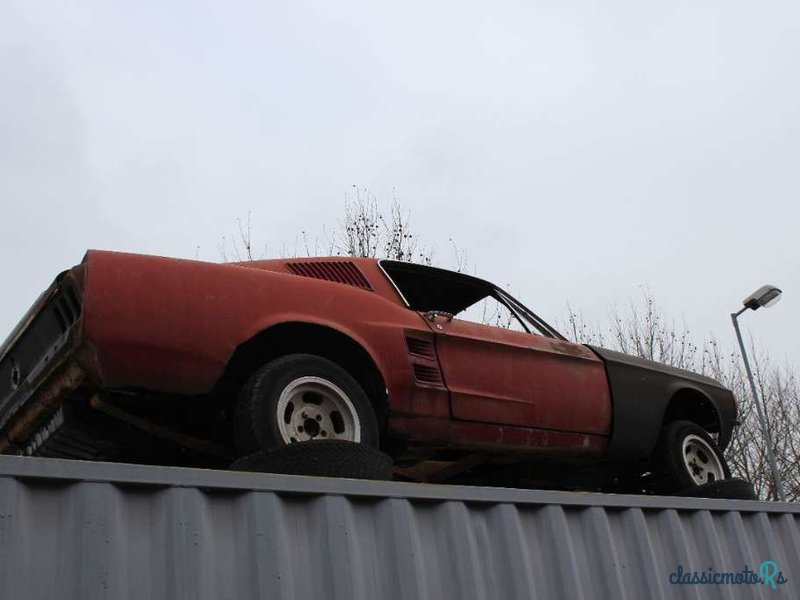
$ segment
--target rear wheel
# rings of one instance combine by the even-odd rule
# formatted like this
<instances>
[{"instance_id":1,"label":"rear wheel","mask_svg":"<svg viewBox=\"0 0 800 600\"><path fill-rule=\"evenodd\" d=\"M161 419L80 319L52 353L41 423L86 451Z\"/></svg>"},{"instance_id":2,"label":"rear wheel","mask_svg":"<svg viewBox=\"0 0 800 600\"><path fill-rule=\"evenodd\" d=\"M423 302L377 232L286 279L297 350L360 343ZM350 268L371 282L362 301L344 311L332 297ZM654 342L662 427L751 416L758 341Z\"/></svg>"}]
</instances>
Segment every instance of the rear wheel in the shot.
<instances>
[{"instance_id":1,"label":"rear wheel","mask_svg":"<svg viewBox=\"0 0 800 600\"><path fill-rule=\"evenodd\" d=\"M368 398L358 382L346 371L331 361L315 355L293 354L276 359L259 369L248 381L240 393L235 418L235 440L239 454L248 454L262 450L269 450L290 444L315 440L337 440L359 443L373 447L378 446L378 428L376 419Z\"/></svg>"},{"instance_id":2,"label":"rear wheel","mask_svg":"<svg viewBox=\"0 0 800 600\"><path fill-rule=\"evenodd\" d=\"M717 444L703 428L691 421L676 421L666 424L662 429L658 442L654 459L658 487L667 492L671 492L708 484L731 478L730 470Z\"/></svg>"}]
</instances>

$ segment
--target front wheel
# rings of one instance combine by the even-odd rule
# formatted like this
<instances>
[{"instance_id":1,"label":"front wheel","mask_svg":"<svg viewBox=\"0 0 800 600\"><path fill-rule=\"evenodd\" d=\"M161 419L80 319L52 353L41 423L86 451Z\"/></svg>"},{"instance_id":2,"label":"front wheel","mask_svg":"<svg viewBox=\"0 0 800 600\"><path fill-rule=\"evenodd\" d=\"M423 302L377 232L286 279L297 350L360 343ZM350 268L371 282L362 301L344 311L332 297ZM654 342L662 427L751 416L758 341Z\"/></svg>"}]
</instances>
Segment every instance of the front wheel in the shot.
<instances>
[{"instance_id":1,"label":"front wheel","mask_svg":"<svg viewBox=\"0 0 800 600\"><path fill-rule=\"evenodd\" d=\"M720 481L732 477L725 458L716 443L704 429L695 423L688 421L676 421L667 424L662 428L655 453L654 460L658 486L667 492L673 492Z\"/></svg>"},{"instance_id":2,"label":"front wheel","mask_svg":"<svg viewBox=\"0 0 800 600\"><path fill-rule=\"evenodd\" d=\"M338 440L359 443L376 448L378 444L378 428L376 418L367 396L357 381L343 369L331 361L315 355L293 354L272 361L257 371L243 387L238 400L235 418L235 442L241 455L312 440Z\"/></svg>"}]
</instances>

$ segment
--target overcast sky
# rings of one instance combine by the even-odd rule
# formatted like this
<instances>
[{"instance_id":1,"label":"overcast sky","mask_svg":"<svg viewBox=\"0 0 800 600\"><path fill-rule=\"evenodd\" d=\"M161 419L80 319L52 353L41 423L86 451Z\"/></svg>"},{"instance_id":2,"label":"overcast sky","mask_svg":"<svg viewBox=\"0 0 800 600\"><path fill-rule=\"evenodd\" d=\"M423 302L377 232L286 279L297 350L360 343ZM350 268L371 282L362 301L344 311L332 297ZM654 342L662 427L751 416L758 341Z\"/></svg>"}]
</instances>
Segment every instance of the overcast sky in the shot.
<instances>
[{"instance_id":1,"label":"overcast sky","mask_svg":"<svg viewBox=\"0 0 800 600\"><path fill-rule=\"evenodd\" d=\"M254 236L273 255L294 244L298 232L336 223L353 184L368 188L383 202L398 194L418 231L446 262L450 237L466 252L478 275L505 285L547 320L563 318L567 301L593 320L649 287L663 308L701 337L713 332L726 344L735 344L728 315L749 292L767 281L785 289L785 299L773 308L745 315L743 324L774 358L800 364L800 210L797 206L800 170L800 6L795 2L529 2L182 2L40 2L0 0L0 249L4 274L0 304L0 338L5 336L56 273L79 261L88 247L219 261L219 240L236 231L236 218L251 215Z\"/></svg>"}]
</instances>

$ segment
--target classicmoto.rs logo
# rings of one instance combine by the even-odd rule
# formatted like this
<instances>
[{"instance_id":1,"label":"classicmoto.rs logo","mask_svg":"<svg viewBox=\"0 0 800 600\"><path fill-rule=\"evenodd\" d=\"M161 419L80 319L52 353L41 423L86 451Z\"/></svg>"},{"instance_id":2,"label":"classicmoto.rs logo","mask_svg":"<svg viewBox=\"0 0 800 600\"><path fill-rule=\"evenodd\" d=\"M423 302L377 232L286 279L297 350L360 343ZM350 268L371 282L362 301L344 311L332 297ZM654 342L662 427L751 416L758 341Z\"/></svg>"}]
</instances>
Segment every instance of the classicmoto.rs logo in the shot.
<instances>
[{"instance_id":1,"label":"classicmoto.rs logo","mask_svg":"<svg viewBox=\"0 0 800 600\"><path fill-rule=\"evenodd\" d=\"M776 563L768 560L761 563L758 570L751 570L746 564L742 570L734 572L716 571L712 566L703 571L689 571L684 569L683 565L678 565L674 572L669 575L669 583L675 585L767 585L774 589L788 582Z\"/></svg>"}]
</instances>

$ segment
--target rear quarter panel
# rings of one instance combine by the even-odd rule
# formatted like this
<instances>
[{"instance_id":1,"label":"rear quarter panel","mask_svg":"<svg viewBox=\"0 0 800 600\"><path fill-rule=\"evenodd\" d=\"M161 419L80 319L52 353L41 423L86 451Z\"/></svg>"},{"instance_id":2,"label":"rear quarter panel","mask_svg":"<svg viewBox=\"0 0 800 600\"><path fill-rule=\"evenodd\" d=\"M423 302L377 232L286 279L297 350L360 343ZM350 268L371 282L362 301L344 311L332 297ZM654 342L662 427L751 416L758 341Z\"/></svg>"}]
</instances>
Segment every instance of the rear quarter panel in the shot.
<instances>
[{"instance_id":1,"label":"rear quarter panel","mask_svg":"<svg viewBox=\"0 0 800 600\"><path fill-rule=\"evenodd\" d=\"M336 329L360 344L372 357L382 374L391 394L401 405L392 408L406 411L412 377L405 349L404 329L427 331L419 316L380 294L340 284L250 267L108 252L92 251L87 255L88 273L84 304L84 334L96 345L103 384L109 387L132 386L160 391L193 394L208 392L213 388L238 345L275 324L287 322L315 323Z\"/></svg>"}]
</instances>

